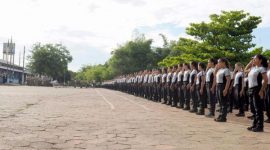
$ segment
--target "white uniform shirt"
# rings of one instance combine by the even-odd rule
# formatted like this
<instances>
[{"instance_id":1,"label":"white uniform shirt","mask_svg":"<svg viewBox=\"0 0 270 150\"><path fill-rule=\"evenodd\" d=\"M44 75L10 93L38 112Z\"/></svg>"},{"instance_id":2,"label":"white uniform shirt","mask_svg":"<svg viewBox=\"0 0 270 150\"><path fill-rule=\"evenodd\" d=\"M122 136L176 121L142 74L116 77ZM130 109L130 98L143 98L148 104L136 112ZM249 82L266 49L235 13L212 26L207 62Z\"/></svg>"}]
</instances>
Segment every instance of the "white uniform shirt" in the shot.
<instances>
[{"instance_id":1,"label":"white uniform shirt","mask_svg":"<svg viewBox=\"0 0 270 150\"><path fill-rule=\"evenodd\" d=\"M267 72L268 82L268 86L270 83L270 68Z\"/></svg>"},{"instance_id":2,"label":"white uniform shirt","mask_svg":"<svg viewBox=\"0 0 270 150\"><path fill-rule=\"evenodd\" d=\"M216 75L216 83L223 83L223 81L224 77L231 76L230 70L227 68L223 68L219 69Z\"/></svg>"},{"instance_id":3,"label":"white uniform shirt","mask_svg":"<svg viewBox=\"0 0 270 150\"><path fill-rule=\"evenodd\" d=\"M166 81L167 75L165 72L162 76L162 83L164 83Z\"/></svg>"},{"instance_id":4,"label":"white uniform shirt","mask_svg":"<svg viewBox=\"0 0 270 150\"><path fill-rule=\"evenodd\" d=\"M143 83L147 83L148 79L148 74L144 75L144 76L143 80L144 78Z\"/></svg>"},{"instance_id":5,"label":"white uniform shirt","mask_svg":"<svg viewBox=\"0 0 270 150\"><path fill-rule=\"evenodd\" d=\"M210 68L207 70L206 77L206 82L210 82L211 81L211 77L213 74L215 70L214 68Z\"/></svg>"},{"instance_id":6,"label":"white uniform shirt","mask_svg":"<svg viewBox=\"0 0 270 150\"><path fill-rule=\"evenodd\" d=\"M184 70L184 74L183 81L186 82L190 79L188 78L190 73L190 70L186 70L185 72Z\"/></svg>"},{"instance_id":7,"label":"white uniform shirt","mask_svg":"<svg viewBox=\"0 0 270 150\"><path fill-rule=\"evenodd\" d=\"M243 82L238 80L242 77L243 79L244 75L244 74L241 70L239 73L238 71L235 75L233 87L234 87L238 84L241 84L238 82Z\"/></svg>"},{"instance_id":8,"label":"white uniform shirt","mask_svg":"<svg viewBox=\"0 0 270 150\"><path fill-rule=\"evenodd\" d=\"M261 72L261 74L266 73L266 68L262 67L252 67L248 75L248 87L251 88L255 87L259 85L258 82L258 76Z\"/></svg>"},{"instance_id":9,"label":"white uniform shirt","mask_svg":"<svg viewBox=\"0 0 270 150\"><path fill-rule=\"evenodd\" d=\"M201 80L200 80L203 75L204 77L205 73L204 71L200 71L197 75L196 78L197 76L196 81L196 85L199 85Z\"/></svg>"},{"instance_id":10,"label":"white uniform shirt","mask_svg":"<svg viewBox=\"0 0 270 150\"><path fill-rule=\"evenodd\" d=\"M191 74L190 72L189 83L190 83L194 82L192 80L194 80L197 73L197 70L193 69L195 70L192 70ZM195 77L192 79L193 75Z\"/></svg>"},{"instance_id":11,"label":"white uniform shirt","mask_svg":"<svg viewBox=\"0 0 270 150\"><path fill-rule=\"evenodd\" d=\"M177 76L177 81L180 82L181 82L182 77L183 75L183 71L180 71Z\"/></svg>"},{"instance_id":12,"label":"white uniform shirt","mask_svg":"<svg viewBox=\"0 0 270 150\"><path fill-rule=\"evenodd\" d=\"M170 82L170 78L172 77L172 73L168 73L167 76L167 83Z\"/></svg>"},{"instance_id":13,"label":"white uniform shirt","mask_svg":"<svg viewBox=\"0 0 270 150\"><path fill-rule=\"evenodd\" d=\"M151 73L148 77L148 83L153 83L153 75Z\"/></svg>"},{"instance_id":14,"label":"white uniform shirt","mask_svg":"<svg viewBox=\"0 0 270 150\"><path fill-rule=\"evenodd\" d=\"M177 81L177 77L178 73L176 72L174 72L173 75L172 79L172 83L175 83Z\"/></svg>"}]
</instances>

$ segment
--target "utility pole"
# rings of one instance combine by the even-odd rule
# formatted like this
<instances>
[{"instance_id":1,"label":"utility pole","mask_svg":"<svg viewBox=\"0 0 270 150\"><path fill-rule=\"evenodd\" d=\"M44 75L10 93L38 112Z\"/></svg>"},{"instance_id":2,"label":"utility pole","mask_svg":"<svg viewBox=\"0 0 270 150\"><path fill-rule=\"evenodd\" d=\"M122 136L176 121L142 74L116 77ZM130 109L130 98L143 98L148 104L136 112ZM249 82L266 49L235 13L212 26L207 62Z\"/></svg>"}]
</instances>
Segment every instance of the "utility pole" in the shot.
<instances>
[{"instance_id":1,"label":"utility pole","mask_svg":"<svg viewBox=\"0 0 270 150\"><path fill-rule=\"evenodd\" d=\"M21 66L21 50L19 53L19 66Z\"/></svg>"},{"instance_id":2,"label":"utility pole","mask_svg":"<svg viewBox=\"0 0 270 150\"><path fill-rule=\"evenodd\" d=\"M25 76L24 73L25 75L25 68L24 70L25 64L25 47L24 45L23 58L23 70L22 79L22 83L23 85L25 81L25 77L24 79Z\"/></svg>"}]
</instances>

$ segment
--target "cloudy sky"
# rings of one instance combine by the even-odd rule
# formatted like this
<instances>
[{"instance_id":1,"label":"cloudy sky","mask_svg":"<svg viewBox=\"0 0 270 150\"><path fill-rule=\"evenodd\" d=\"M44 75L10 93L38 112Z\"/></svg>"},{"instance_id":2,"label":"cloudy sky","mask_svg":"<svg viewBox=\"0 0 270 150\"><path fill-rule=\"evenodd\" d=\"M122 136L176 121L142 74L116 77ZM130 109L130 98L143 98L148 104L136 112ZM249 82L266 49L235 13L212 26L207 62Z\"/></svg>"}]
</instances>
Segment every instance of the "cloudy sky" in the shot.
<instances>
[{"instance_id":1,"label":"cloudy sky","mask_svg":"<svg viewBox=\"0 0 270 150\"><path fill-rule=\"evenodd\" d=\"M16 61L18 64L19 52L23 50L25 44L28 54L32 44L37 42L46 43L61 43L68 47L74 59L69 66L70 69L76 71L83 65L88 64L96 64L103 63L110 58L110 52L119 45L132 38L134 30L145 34L147 38L152 38L154 41L154 46L162 45L162 39L157 35L161 33L165 34L169 40L175 40L180 37L186 37L185 28L192 22L208 21L209 14L218 13L222 10L244 10L254 15L262 16L263 21L258 28L254 32L255 37L254 41L257 45L270 49L270 19L269 12L270 0L0 0L0 17L1 21L0 28L0 45L12 36L16 44ZM3 54L0 54L1 59Z\"/></svg>"}]
</instances>

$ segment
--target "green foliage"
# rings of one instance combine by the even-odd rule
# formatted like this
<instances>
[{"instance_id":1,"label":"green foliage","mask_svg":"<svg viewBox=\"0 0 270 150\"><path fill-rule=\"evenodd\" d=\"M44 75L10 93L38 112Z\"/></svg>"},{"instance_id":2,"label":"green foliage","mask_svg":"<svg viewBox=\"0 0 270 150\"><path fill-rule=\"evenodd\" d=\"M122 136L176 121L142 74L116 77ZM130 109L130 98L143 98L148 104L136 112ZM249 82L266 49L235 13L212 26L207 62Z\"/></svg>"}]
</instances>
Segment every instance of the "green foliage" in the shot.
<instances>
[{"instance_id":1,"label":"green foliage","mask_svg":"<svg viewBox=\"0 0 270 150\"><path fill-rule=\"evenodd\" d=\"M48 44L42 45L38 43L33 46L31 53L28 57L29 62L27 67L34 73L36 73L42 75L46 75L51 77L54 79L58 79L63 78L64 74L67 72L68 64L72 61L72 57L66 47L60 44Z\"/></svg>"},{"instance_id":2,"label":"green foliage","mask_svg":"<svg viewBox=\"0 0 270 150\"><path fill-rule=\"evenodd\" d=\"M262 22L261 17L254 16L250 16L250 14L243 11L222 11L221 15L215 14L210 15L210 23L201 22L203 23L191 23L190 26L186 30L189 35L193 36L197 39L217 48L221 50L228 51L240 52L244 52L256 45L252 43L252 31L257 28L258 24Z\"/></svg>"},{"instance_id":3,"label":"green foliage","mask_svg":"<svg viewBox=\"0 0 270 150\"><path fill-rule=\"evenodd\" d=\"M90 65L88 66L84 66L77 74L75 78L77 80L85 81L90 82L100 83L105 80L111 79L113 76L112 71L110 71L110 68L106 65Z\"/></svg>"},{"instance_id":4,"label":"green foliage","mask_svg":"<svg viewBox=\"0 0 270 150\"><path fill-rule=\"evenodd\" d=\"M269 50L265 50L261 53L268 58L270 58L270 50L268 49Z\"/></svg>"},{"instance_id":5,"label":"green foliage","mask_svg":"<svg viewBox=\"0 0 270 150\"><path fill-rule=\"evenodd\" d=\"M84 80L92 82L92 81L99 82L113 78L115 76L125 74L132 73L146 69L151 69L157 67L158 62L162 60L170 54L172 45L175 43L171 42L167 42L166 36L162 35L161 36L164 42L164 47L153 48L151 47L152 41L151 39L146 39L143 35L139 35L133 40L129 41L124 44L117 47L112 53L112 57L103 65L99 65L91 66L92 65L82 67L82 68L78 73L76 77L77 80Z\"/></svg>"},{"instance_id":6,"label":"green foliage","mask_svg":"<svg viewBox=\"0 0 270 150\"><path fill-rule=\"evenodd\" d=\"M109 59L109 64L115 74L125 74L137 71L148 68L152 68L156 66L155 58L155 54L152 50L151 48L152 40L145 39L143 36L132 41L129 41L123 45L121 45L113 51L113 54L110 60Z\"/></svg>"},{"instance_id":7,"label":"green foliage","mask_svg":"<svg viewBox=\"0 0 270 150\"><path fill-rule=\"evenodd\" d=\"M260 52L258 51L247 52L256 45L252 43L252 32L258 25L262 21L261 17L251 16L243 11L222 11L221 15L214 14L210 15L210 22L208 23L203 22L199 23L192 23L186 29L187 34L194 37L195 40L190 39L180 38L168 57L167 57L159 63L159 66L169 66L183 62L198 61L202 62L206 62L210 58L217 58L224 57L228 58L231 63L239 62L248 62L252 54Z\"/></svg>"},{"instance_id":8,"label":"green foliage","mask_svg":"<svg viewBox=\"0 0 270 150\"><path fill-rule=\"evenodd\" d=\"M250 58L256 54L262 54L269 57L270 55L270 50L263 50L263 48L253 48L256 46L252 42L253 37L252 33L254 29L256 29L259 23L261 23L261 17L255 16L251 16L250 14L243 11L222 11L221 14L213 14L209 16L210 22L192 23L186 29L186 33L194 38L193 39L179 38L178 41L168 41L165 35L159 34L163 40L163 47L151 47L152 41L151 39L146 39L143 34L138 34L134 40L128 41L124 44L119 46L112 52L112 56L104 65L86 66L82 67L81 71L77 73L76 78L82 80L102 82L104 80L112 79L115 76L123 74L127 74L147 69L163 66L170 66L181 63L193 61L203 62L207 62L209 58L217 58L226 57L232 64L239 62L246 63L250 61Z\"/></svg>"}]
</instances>

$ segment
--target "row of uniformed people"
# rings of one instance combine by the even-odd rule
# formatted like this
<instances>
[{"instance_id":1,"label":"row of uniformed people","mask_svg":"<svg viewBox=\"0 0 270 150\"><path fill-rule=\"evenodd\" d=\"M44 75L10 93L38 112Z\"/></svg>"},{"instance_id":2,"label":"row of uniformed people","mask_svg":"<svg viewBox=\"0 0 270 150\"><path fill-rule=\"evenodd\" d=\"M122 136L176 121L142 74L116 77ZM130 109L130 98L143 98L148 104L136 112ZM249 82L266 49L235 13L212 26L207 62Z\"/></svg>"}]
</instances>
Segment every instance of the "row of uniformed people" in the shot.
<instances>
[{"instance_id":1,"label":"row of uniformed people","mask_svg":"<svg viewBox=\"0 0 270 150\"><path fill-rule=\"evenodd\" d=\"M209 105L209 114L205 115L208 117L215 117L216 105L218 101L219 107L219 114L215 121L220 122L227 122L227 113L232 111L233 107L239 109L239 113L235 115L239 117L245 116L245 112L250 108L253 115L249 117L253 119L253 125L247 129L256 132L263 131L264 116L263 112L265 109L268 118L265 122L270 122L270 71L266 72L268 66L266 58L261 55L256 55L245 68L241 63L236 63L233 71L231 68L227 59L221 58L217 61L214 59L209 59L207 66L202 62L197 63L193 61L189 64L185 63L175 66L166 68L141 71L136 73L118 77L118 78L109 84L102 85L107 88L118 90L146 98L154 101L181 108L200 115L204 115L208 103Z\"/></svg>"}]
</instances>

